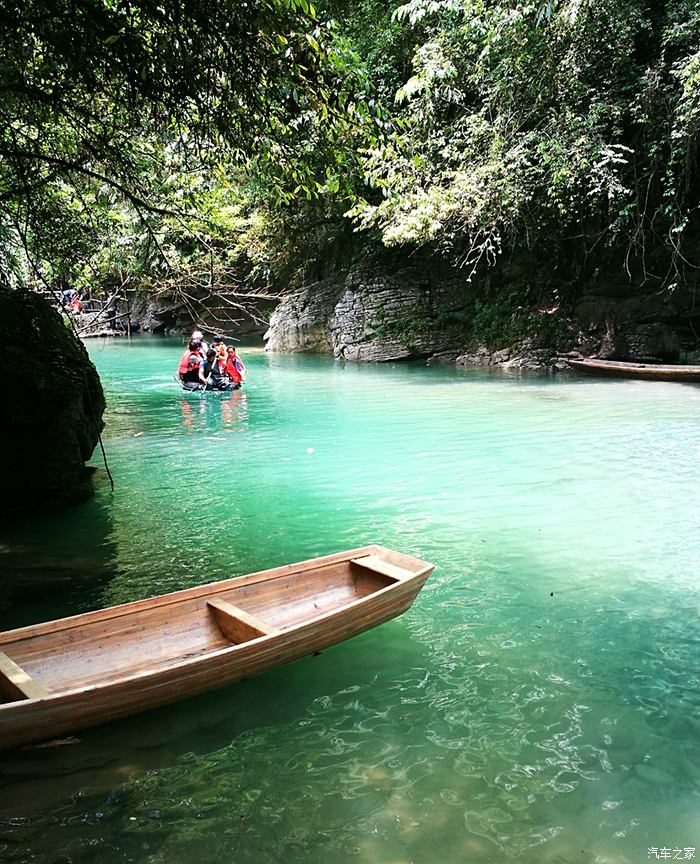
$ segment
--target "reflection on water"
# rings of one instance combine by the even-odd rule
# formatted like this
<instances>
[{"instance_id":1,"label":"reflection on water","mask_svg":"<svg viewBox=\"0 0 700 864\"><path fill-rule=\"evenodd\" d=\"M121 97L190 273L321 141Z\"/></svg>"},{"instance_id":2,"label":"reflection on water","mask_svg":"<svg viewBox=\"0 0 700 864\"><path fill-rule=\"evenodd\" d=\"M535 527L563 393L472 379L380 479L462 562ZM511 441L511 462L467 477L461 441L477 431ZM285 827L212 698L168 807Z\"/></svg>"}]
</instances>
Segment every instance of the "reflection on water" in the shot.
<instances>
[{"instance_id":1,"label":"reflection on water","mask_svg":"<svg viewBox=\"0 0 700 864\"><path fill-rule=\"evenodd\" d=\"M182 424L188 433L194 433L198 430L204 428L215 431L228 432L246 432L249 427L249 419L247 394L241 390L230 392L219 392L190 393L180 401L182 412Z\"/></svg>"},{"instance_id":2,"label":"reflection on water","mask_svg":"<svg viewBox=\"0 0 700 864\"><path fill-rule=\"evenodd\" d=\"M117 489L100 483L95 501L7 531L0 560L13 562L2 589L4 627L132 599L372 542L380 542L436 562L436 571L408 615L342 645L244 683L77 735L79 742L3 754L0 793L0 859L15 862L344 862L589 862L625 864L648 859L648 847L700 848L700 662L697 515L692 492L700 481L700 389L678 385L516 378L407 366L353 367L318 358L266 356L258 349L243 350L250 377L246 389L229 394L183 394L170 378L181 347L162 339L91 347L109 394L107 445ZM61 570L60 590L51 588L55 567Z\"/></svg>"},{"instance_id":3,"label":"reflection on water","mask_svg":"<svg viewBox=\"0 0 700 864\"><path fill-rule=\"evenodd\" d=\"M0 530L0 631L92 609L100 605L103 590L117 574L117 545L113 534L112 509L108 496L101 496L100 500L77 506L67 519L64 513L44 513L39 520L15 520Z\"/></svg>"}]
</instances>

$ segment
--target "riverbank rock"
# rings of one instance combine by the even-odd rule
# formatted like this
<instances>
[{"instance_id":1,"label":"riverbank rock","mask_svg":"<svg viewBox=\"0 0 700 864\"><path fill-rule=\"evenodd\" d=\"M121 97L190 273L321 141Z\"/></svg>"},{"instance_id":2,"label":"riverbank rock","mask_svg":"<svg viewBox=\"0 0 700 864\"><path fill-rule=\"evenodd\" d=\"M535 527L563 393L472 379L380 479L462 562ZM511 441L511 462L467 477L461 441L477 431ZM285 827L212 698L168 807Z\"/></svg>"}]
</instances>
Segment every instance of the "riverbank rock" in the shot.
<instances>
[{"instance_id":1,"label":"riverbank rock","mask_svg":"<svg viewBox=\"0 0 700 864\"><path fill-rule=\"evenodd\" d=\"M567 370L566 358L581 359L581 354L577 351L554 355L547 349L536 348L530 343L526 341L511 349L504 349L492 351L485 346L480 346L477 350L461 354L453 360L457 366L481 368L490 367L506 372L525 372L532 371L554 373Z\"/></svg>"},{"instance_id":2,"label":"riverbank rock","mask_svg":"<svg viewBox=\"0 0 700 864\"><path fill-rule=\"evenodd\" d=\"M270 318L270 326L264 337L268 351L294 351L314 353L331 353L338 359L365 362L387 362L423 358L455 348L455 327L460 325L460 314L468 304L469 286L458 278L435 278L416 269L406 267L387 271L377 268L366 268L352 272L342 279L331 279L305 286L284 297Z\"/></svg>"},{"instance_id":3,"label":"riverbank rock","mask_svg":"<svg viewBox=\"0 0 700 864\"><path fill-rule=\"evenodd\" d=\"M84 466L92 454L103 426L102 417L105 407L105 399L99 377L83 345L66 326L59 315L46 300L34 293L0 288L0 338L3 348L0 361L0 373L3 383L2 418L0 425L0 445L3 456L3 493L0 510L5 515L77 502L92 494L91 470Z\"/></svg>"},{"instance_id":4,"label":"riverbank rock","mask_svg":"<svg viewBox=\"0 0 700 864\"><path fill-rule=\"evenodd\" d=\"M232 337L262 335L266 328L266 321L273 307L272 303L264 300L253 303L245 310L224 303L214 295L206 300L187 303L167 291L155 294L144 291L133 291L128 294L129 304L121 300L117 307L120 321L126 322L128 316L134 330L158 334L189 334L196 325L208 331L224 333Z\"/></svg>"},{"instance_id":5,"label":"riverbank rock","mask_svg":"<svg viewBox=\"0 0 700 864\"><path fill-rule=\"evenodd\" d=\"M238 306L236 296L232 294L224 299L215 295L202 300L185 300L166 290L154 291L131 289L117 297L108 300L94 299L89 301L84 312L74 316L81 338L125 335L140 332L162 335L188 335L196 327L212 334L221 333L234 338L245 336L261 336L265 331L270 313L274 307L274 302L263 298Z\"/></svg>"},{"instance_id":6,"label":"riverbank rock","mask_svg":"<svg viewBox=\"0 0 700 864\"><path fill-rule=\"evenodd\" d=\"M575 268L561 274L549 272L543 261L505 260L471 278L458 269L447 267L441 258L423 259L418 266L364 266L349 273L297 288L284 297L272 314L266 338L268 351L326 353L347 361L383 362L422 359L432 362L454 362L462 366L488 366L509 370L557 371L566 369L565 357L573 354L646 362L696 362L700 354L700 311L695 301L697 286L693 280L668 290L646 277L642 282L612 264L585 277L576 275Z\"/></svg>"}]
</instances>

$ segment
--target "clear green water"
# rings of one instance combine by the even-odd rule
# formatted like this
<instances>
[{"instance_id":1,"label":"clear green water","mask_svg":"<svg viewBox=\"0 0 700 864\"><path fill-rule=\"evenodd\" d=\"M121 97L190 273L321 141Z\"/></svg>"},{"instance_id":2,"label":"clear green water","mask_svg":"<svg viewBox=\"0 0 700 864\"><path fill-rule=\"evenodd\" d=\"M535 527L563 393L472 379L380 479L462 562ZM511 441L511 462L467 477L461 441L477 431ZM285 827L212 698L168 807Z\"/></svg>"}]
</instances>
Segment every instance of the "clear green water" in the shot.
<instances>
[{"instance_id":1,"label":"clear green water","mask_svg":"<svg viewBox=\"0 0 700 864\"><path fill-rule=\"evenodd\" d=\"M436 562L435 573L407 615L340 646L244 683L80 734L80 743L0 754L0 859L4 862L165 862L450 864L454 862L637 862L648 859L648 847L700 847L700 657L697 494L700 487L700 389L684 385L506 377L411 366L344 367L324 358L267 356L257 348L243 351L251 375L246 391L233 394L183 394L171 379L181 345L147 338L89 346L109 396L106 443L117 486L113 496L102 476L95 499L75 509L0 528L0 629L107 605L376 541Z\"/></svg>"}]
</instances>

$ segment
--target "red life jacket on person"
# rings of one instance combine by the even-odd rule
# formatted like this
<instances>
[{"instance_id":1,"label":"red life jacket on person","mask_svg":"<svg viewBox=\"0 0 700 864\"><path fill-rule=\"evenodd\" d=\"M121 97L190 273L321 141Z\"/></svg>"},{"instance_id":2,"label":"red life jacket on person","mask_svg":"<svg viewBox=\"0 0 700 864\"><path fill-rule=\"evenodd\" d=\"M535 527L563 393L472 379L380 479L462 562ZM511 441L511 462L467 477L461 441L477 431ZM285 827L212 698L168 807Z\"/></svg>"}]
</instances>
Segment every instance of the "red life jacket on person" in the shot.
<instances>
[{"instance_id":1,"label":"red life jacket on person","mask_svg":"<svg viewBox=\"0 0 700 864\"><path fill-rule=\"evenodd\" d=\"M234 383L238 383L242 381L242 376L237 367L236 363L234 359L228 356L225 368L225 374L229 376Z\"/></svg>"},{"instance_id":2,"label":"red life jacket on person","mask_svg":"<svg viewBox=\"0 0 700 864\"><path fill-rule=\"evenodd\" d=\"M178 375L183 376L188 372L199 367L202 359L200 352L189 351L189 347L183 354L178 369Z\"/></svg>"},{"instance_id":3,"label":"red life jacket on person","mask_svg":"<svg viewBox=\"0 0 700 864\"><path fill-rule=\"evenodd\" d=\"M190 354L192 353L188 347L183 354L179 363L178 370L178 374L183 375L188 371Z\"/></svg>"}]
</instances>

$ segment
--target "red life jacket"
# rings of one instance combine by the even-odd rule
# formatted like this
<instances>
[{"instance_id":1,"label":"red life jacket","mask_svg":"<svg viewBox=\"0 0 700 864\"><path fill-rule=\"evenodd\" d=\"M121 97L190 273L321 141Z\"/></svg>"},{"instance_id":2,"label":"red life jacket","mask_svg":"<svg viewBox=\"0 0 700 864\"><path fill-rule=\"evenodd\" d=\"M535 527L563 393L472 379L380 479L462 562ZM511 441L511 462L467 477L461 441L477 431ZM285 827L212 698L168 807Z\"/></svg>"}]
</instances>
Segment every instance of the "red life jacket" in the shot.
<instances>
[{"instance_id":1,"label":"red life jacket","mask_svg":"<svg viewBox=\"0 0 700 864\"><path fill-rule=\"evenodd\" d=\"M242 376L238 370L235 361L230 357L228 357L225 368L225 372L231 379L235 383L242 382Z\"/></svg>"},{"instance_id":2,"label":"red life jacket","mask_svg":"<svg viewBox=\"0 0 700 864\"><path fill-rule=\"evenodd\" d=\"M182 355L178 369L178 374L182 376L193 369L198 368L201 362L201 354L198 352L190 351L189 347Z\"/></svg>"}]
</instances>

